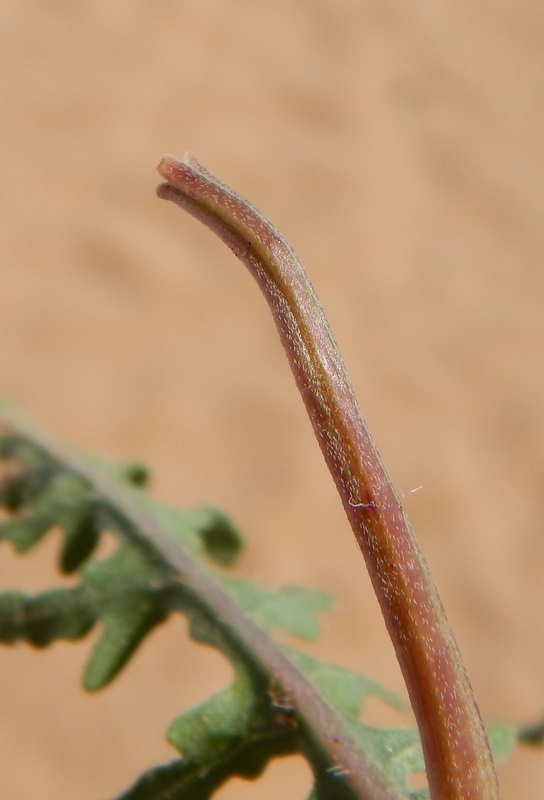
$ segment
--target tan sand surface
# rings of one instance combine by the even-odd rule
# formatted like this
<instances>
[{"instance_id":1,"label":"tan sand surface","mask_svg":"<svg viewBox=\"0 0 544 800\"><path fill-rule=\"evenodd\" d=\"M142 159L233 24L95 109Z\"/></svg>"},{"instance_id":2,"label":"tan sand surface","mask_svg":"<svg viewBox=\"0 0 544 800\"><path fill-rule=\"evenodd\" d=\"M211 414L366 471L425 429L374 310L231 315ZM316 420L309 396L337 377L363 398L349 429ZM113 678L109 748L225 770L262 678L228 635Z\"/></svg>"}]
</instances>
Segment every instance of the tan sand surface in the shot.
<instances>
[{"instance_id":1,"label":"tan sand surface","mask_svg":"<svg viewBox=\"0 0 544 800\"><path fill-rule=\"evenodd\" d=\"M0 6L0 156L1 174L0 393L59 438L104 455L142 458L153 467L155 496L187 507L211 501L228 511L248 536L238 573L272 587L297 581L327 590L338 603L324 621L323 641L307 650L367 672L403 694L403 684L361 561L303 412L265 305L239 263L207 231L155 197L155 166L163 152L195 151L202 162L262 208L295 246L311 274L343 351L376 441L401 492L453 622L486 718L528 723L544 712L544 6L531 0L409 2L194 0L69 2L65 0L5 0ZM113 798L147 767L175 756L162 736L170 719L223 685L230 674L219 655L188 642L179 619L156 632L120 679L97 697L83 696L77 685L90 643L58 645L39 655L25 646L1 649L0 784L3 798L41 800ZM300 761L290 759L269 768L261 784L231 783L218 798L304 798L310 775ZM35 590L51 585L57 541L52 538L24 561L0 547L0 586ZM523 750L499 769L505 800L543 798L544 751ZM411 718L383 711L376 702L368 719L405 725Z\"/></svg>"}]
</instances>

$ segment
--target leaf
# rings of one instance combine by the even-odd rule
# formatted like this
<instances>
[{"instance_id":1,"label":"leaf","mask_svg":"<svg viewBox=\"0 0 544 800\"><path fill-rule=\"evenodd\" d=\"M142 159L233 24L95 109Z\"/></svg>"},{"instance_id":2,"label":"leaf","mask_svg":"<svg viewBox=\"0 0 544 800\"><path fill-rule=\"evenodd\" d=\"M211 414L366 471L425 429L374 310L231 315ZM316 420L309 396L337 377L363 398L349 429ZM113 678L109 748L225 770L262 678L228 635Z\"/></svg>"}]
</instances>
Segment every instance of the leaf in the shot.
<instances>
[{"instance_id":1,"label":"leaf","mask_svg":"<svg viewBox=\"0 0 544 800\"><path fill-rule=\"evenodd\" d=\"M84 672L83 685L87 691L92 692L99 690L112 681L124 666L148 633L166 618L166 614L161 604L156 602L147 592L125 594L123 601L118 601L112 610L103 614L103 631L92 652Z\"/></svg>"},{"instance_id":2,"label":"leaf","mask_svg":"<svg viewBox=\"0 0 544 800\"><path fill-rule=\"evenodd\" d=\"M224 513L210 506L205 505L189 511L185 511L160 504L146 496L140 498L149 512L155 515L164 525L172 536L184 547L196 555L205 555L212 561L222 566L232 566L243 546L243 540L242 535Z\"/></svg>"},{"instance_id":3,"label":"leaf","mask_svg":"<svg viewBox=\"0 0 544 800\"><path fill-rule=\"evenodd\" d=\"M216 563L222 566L232 566L244 544L242 535L225 513L211 506L205 505L194 510L190 515L190 523L200 535L205 553Z\"/></svg>"},{"instance_id":4,"label":"leaf","mask_svg":"<svg viewBox=\"0 0 544 800\"><path fill-rule=\"evenodd\" d=\"M54 467L50 464L41 464L18 474L7 475L0 485L0 505L9 511L16 512L24 506L31 508L35 499L41 495L55 476Z\"/></svg>"},{"instance_id":5,"label":"leaf","mask_svg":"<svg viewBox=\"0 0 544 800\"><path fill-rule=\"evenodd\" d=\"M42 538L54 524L54 516L48 513L43 513L39 514L25 514L0 524L0 539L11 542L16 552L22 554L33 548Z\"/></svg>"},{"instance_id":6,"label":"leaf","mask_svg":"<svg viewBox=\"0 0 544 800\"><path fill-rule=\"evenodd\" d=\"M492 751L494 758L497 762L501 762L505 760L511 752L519 739L519 728L503 723L494 722L486 726Z\"/></svg>"},{"instance_id":7,"label":"leaf","mask_svg":"<svg viewBox=\"0 0 544 800\"><path fill-rule=\"evenodd\" d=\"M167 739L180 753L183 759L189 764L200 764L214 761L249 735L253 719L258 710L258 704L253 687L245 676L238 675L229 687L215 694L199 706L182 714L172 722L167 733Z\"/></svg>"},{"instance_id":8,"label":"leaf","mask_svg":"<svg viewBox=\"0 0 544 800\"><path fill-rule=\"evenodd\" d=\"M293 753L296 749L291 739L266 737L262 739L245 740L223 754L223 758L202 767L190 765L181 759L150 769L143 774L132 787L120 796L116 800L209 800L218 788L234 775L251 779L258 777L272 758ZM320 796L319 800L353 800L353 793L345 788L342 794L332 794Z\"/></svg>"},{"instance_id":9,"label":"leaf","mask_svg":"<svg viewBox=\"0 0 544 800\"><path fill-rule=\"evenodd\" d=\"M319 634L319 623L317 614L331 609L332 603L327 595L314 589L298 586L287 586L275 591L269 591L255 584L228 576L222 576L221 581L225 587L264 629L270 632L280 630L306 640L315 640Z\"/></svg>"},{"instance_id":10,"label":"leaf","mask_svg":"<svg viewBox=\"0 0 544 800\"><path fill-rule=\"evenodd\" d=\"M405 710L406 705L399 697L376 681L355 670L322 661L291 648L284 647L283 649L309 680L342 713L354 718L361 714L366 696L374 696L400 711Z\"/></svg>"},{"instance_id":11,"label":"leaf","mask_svg":"<svg viewBox=\"0 0 544 800\"><path fill-rule=\"evenodd\" d=\"M36 597L31 597L21 592L12 591L0 594L0 641L11 645L22 638L37 647L43 647L58 639L72 640L81 638L90 630L96 621L97 615L89 604L80 587L66 589L52 589Z\"/></svg>"},{"instance_id":12,"label":"leaf","mask_svg":"<svg viewBox=\"0 0 544 800\"><path fill-rule=\"evenodd\" d=\"M92 507L83 506L78 514L74 514L72 518L66 521L64 525L64 539L60 559L60 568L63 573L69 574L77 570L90 556L98 544L101 532Z\"/></svg>"},{"instance_id":13,"label":"leaf","mask_svg":"<svg viewBox=\"0 0 544 800\"><path fill-rule=\"evenodd\" d=\"M199 706L180 715L170 726L166 738L182 755L182 759L148 771L118 800L208 800L219 786L234 775L253 779L259 776L271 758L296 752L296 729L291 720L276 718L249 676L241 670L229 687L215 694Z\"/></svg>"},{"instance_id":14,"label":"leaf","mask_svg":"<svg viewBox=\"0 0 544 800\"><path fill-rule=\"evenodd\" d=\"M147 561L134 547L125 544L107 560L89 563L83 571L83 585L100 610L103 626L102 634L95 645L85 669L83 684L88 691L95 691L102 688L116 676L145 637L152 629L165 620L171 608L163 569Z\"/></svg>"},{"instance_id":15,"label":"leaf","mask_svg":"<svg viewBox=\"0 0 544 800\"><path fill-rule=\"evenodd\" d=\"M127 484L137 488L143 488L148 486L151 477L149 467L141 461L120 461L102 458L84 453L80 452L79 455L94 468L107 475L113 480L122 484Z\"/></svg>"},{"instance_id":16,"label":"leaf","mask_svg":"<svg viewBox=\"0 0 544 800\"><path fill-rule=\"evenodd\" d=\"M290 585L274 591L212 571L209 565L199 574L191 564L182 578L147 532L155 526L192 553L224 565L233 560L242 545L240 534L224 514L206 506L185 512L163 507L126 482L119 464L105 470L120 489L110 493L106 484L80 468L70 469L69 459L53 457L44 449L16 436L0 436L0 451L10 460L0 485L8 513L0 525L0 534L22 553L33 546L53 527L61 527L64 536L60 557L61 569L79 574L79 584L69 588L54 588L32 597L17 591L0 593L0 641L10 644L22 639L39 648L59 639L79 639L98 623L102 629L85 668L84 686L92 692L104 686L116 676L148 633L175 610L187 615L192 638L220 649L233 664L236 676L231 685L176 718L168 729L168 739L184 757L148 771L122 796L123 800L207 800L231 776L257 777L271 758L299 751L307 758L316 777L311 800L353 800L358 796L343 765L332 762L326 748L308 732L296 698L283 688L281 670L272 669L252 651L253 638L241 639L227 616L230 602L239 603L239 620L254 619L259 641L265 632L282 631L311 640L319 633L319 614L331 607L330 598L314 590ZM409 793L408 776L424 766L417 730L372 728L358 719L367 696L373 695L400 709L402 701L375 681L349 669L320 661L289 647L278 649L305 678L304 689L335 712L347 734L407 798L425 800L426 790ZM490 733L496 751L504 755L516 739L516 731L506 726L493 726ZM118 548L107 558L93 559L94 546L105 529L117 537ZM143 528L138 514L144 509Z\"/></svg>"}]
</instances>

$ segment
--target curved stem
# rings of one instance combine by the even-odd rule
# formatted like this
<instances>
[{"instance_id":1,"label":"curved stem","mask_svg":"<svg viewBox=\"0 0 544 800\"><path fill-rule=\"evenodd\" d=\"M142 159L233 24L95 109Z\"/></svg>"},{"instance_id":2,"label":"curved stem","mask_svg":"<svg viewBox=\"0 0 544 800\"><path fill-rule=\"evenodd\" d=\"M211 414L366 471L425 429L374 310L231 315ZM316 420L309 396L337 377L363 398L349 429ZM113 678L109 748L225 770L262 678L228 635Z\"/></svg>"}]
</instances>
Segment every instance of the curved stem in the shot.
<instances>
[{"instance_id":1,"label":"curved stem","mask_svg":"<svg viewBox=\"0 0 544 800\"><path fill-rule=\"evenodd\" d=\"M359 409L353 389L320 304L308 278L295 253L271 224L248 202L208 173L189 153L184 163L165 156L159 166L159 174L167 181L158 187L159 197L172 200L213 230L248 267L267 299L315 433L365 561L402 670L421 735L432 800L496 800L500 795L487 737L462 659L428 568Z\"/></svg>"}]
</instances>

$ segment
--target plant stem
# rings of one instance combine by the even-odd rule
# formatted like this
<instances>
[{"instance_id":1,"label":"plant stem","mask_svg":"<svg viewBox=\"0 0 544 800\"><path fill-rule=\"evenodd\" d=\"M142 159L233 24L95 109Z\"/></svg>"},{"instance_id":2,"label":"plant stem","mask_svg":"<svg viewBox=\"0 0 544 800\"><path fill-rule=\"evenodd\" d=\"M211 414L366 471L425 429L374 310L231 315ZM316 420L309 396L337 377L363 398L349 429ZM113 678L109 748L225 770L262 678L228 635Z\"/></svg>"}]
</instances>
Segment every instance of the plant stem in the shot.
<instances>
[{"instance_id":1,"label":"plant stem","mask_svg":"<svg viewBox=\"0 0 544 800\"><path fill-rule=\"evenodd\" d=\"M462 659L426 563L361 414L351 384L322 309L309 280L295 253L269 222L250 203L216 179L188 153L184 163L165 156L159 166L159 173L167 182L158 186L159 197L172 200L213 230L248 267L267 300L318 441L341 498L346 513L364 558L405 680L421 736L432 800L498 800L499 789L487 737Z\"/></svg>"}]
</instances>

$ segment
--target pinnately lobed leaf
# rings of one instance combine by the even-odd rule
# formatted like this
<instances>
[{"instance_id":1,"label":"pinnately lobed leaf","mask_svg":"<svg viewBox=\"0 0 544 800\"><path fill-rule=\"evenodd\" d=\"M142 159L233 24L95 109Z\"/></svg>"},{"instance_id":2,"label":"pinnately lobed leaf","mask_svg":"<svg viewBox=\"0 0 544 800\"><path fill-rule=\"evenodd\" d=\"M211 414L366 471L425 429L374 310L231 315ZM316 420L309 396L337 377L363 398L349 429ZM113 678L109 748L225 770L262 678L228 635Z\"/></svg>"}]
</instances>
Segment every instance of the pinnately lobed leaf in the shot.
<instances>
[{"instance_id":1,"label":"pinnately lobed leaf","mask_svg":"<svg viewBox=\"0 0 544 800\"><path fill-rule=\"evenodd\" d=\"M183 758L147 771L119 800L209 800L219 786L234 775L255 779L273 757L302 752L313 769L315 781L310 800L426 799L426 791L411 792L408 781L410 773L424 769L419 736L414 729L379 729L359 721L367 697L374 696L399 709L403 703L375 681L347 668L321 661L299 651L269 642L302 677L289 687L281 661L262 661L238 638L224 613L225 598L220 595L210 607L201 591L186 592L186 582L192 583L187 570L177 577L151 534L157 524L186 552L222 565L233 560L241 545L240 534L224 514L206 506L185 512L160 505L140 489L145 468L114 464L76 454L43 439L35 429L0 403L0 535L22 554L36 545L49 530L60 528L65 537L60 549L60 568L65 566L67 547L83 513L92 517L92 532L84 526L72 569L80 578L74 586L49 589L33 597L15 590L0 592L0 641L8 645L23 640L41 649L59 639L76 640L87 634L98 621L103 629L92 650L84 674L84 686L91 692L104 687L117 675L146 636L172 612L186 613L194 640L218 647L231 661L235 674L233 682L196 707L180 714L169 726L167 737ZM318 634L318 614L331 606L328 597L314 590L292 585L272 591L218 572L211 562L205 570L239 605L238 616L246 614L266 633L283 631L309 640ZM326 706L343 722L339 731L348 732L361 751L361 774L351 772L345 746L325 723L321 742L332 742L329 754L316 746L315 736ZM516 741L515 729L494 725L491 730L494 753L503 757ZM115 536L119 545L109 556L94 557L92 543L106 531ZM319 712L315 719L305 712L301 697ZM369 773L374 765L380 770L379 779ZM12 429L2 433L2 417ZM142 519L137 509L146 509Z\"/></svg>"},{"instance_id":2,"label":"pinnately lobed leaf","mask_svg":"<svg viewBox=\"0 0 544 800\"><path fill-rule=\"evenodd\" d=\"M317 439L337 487L348 518L364 558L403 673L421 736L432 800L498 800L498 784L487 736L462 659L427 565L360 412L353 389L320 304L307 275L291 247L255 207L204 169L190 153L182 162L166 155L157 169L165 182L158 187L158 196L173 201L213 230L248 267L268 302Z\"/></svg>"},{"instance_id":3,"label":"pinnately lobed leaf","mask_svg":"<svg viewBox=\"0 0 544 800\"><path fill-rule=\"evenodd\" d=\"M0 593L0 642L11 644L23 640L36 647L45 647L60 639L79 640L99 622L103 628L92 649L83 677L86 690L98 691L114 679L147 635L173 612L186 614L194 641L218 648L231 662L235 673L234 682L198 706L180 715L169 728L168 739L184 758L146 772L123 796L124 800L208 800L219 786L234 775L256 778L272 758L297 751L306 758L315 776L313 800L402 800L400 788L382 775L382 765L361 749L349 715L359 711L363 687L372 685L341 668L320 665L274 642L269 632L282 631L312 639L318 631L317 614L330 605L322 593L294 586L272 591L218 573L211 562L231 561L240 547L240 536L225 515L207 506L186 512L161 506L140 490L142 470L133 471L76 453L51 441L12 409L0 401L0 537L23 552L35 546L50 529L63 532L59 567L65 565L66 533L75 527L83 508L92 512L94 532L115 537L118 546L106 557L87 546L80 550L74 570L80 581L73 586L49 589L32 597L15 589ZM36 515L48 518L37 537L33 520ZM369 735L369 742L380 738L378 731Z\"/></svg>"}]
</instances>

